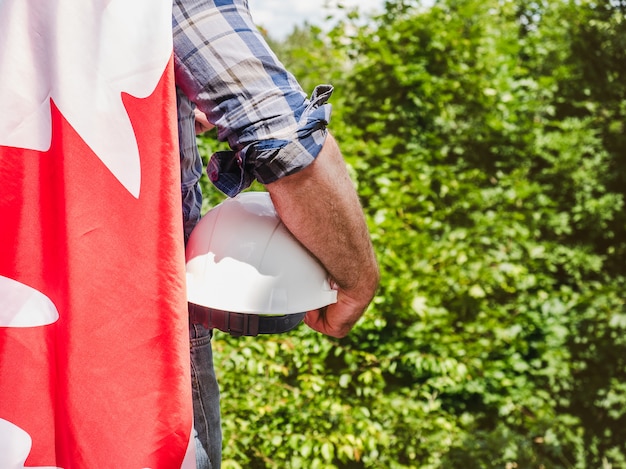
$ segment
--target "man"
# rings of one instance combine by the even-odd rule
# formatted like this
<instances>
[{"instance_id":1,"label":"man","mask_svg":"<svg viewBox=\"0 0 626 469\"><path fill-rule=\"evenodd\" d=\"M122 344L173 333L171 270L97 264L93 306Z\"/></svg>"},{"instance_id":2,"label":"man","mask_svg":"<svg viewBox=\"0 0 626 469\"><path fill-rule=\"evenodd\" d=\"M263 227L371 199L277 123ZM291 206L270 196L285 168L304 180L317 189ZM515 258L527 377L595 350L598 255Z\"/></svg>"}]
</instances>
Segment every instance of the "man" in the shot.
<instances>
[{"instance_id":1,"label":"man","mask_svg":"<svg viewBox=\"0 0 626 469\"><path fill-rule=\"evenodd\" d=\"M195 145L195 124L194 105L206 115L210 124L218 127L218 139L228 141L232 151L215 153L209 163L208 174L214 184L229 196L233 196L248 186L255 178L264 184L285 226L326 268L337 290L337 302L320 311L309 311L303 321L312 329L333 337L345 337L362 315L373 297L378 284L378 269L362 209L337 144L326 128L330 115L330 106L326 103L332 92L331 86L318 86L309 100L293 76L287 72L269 48L253 23L245 0L174 0L173 11L174 45L183 181L183 197L186 238L200 215L201 195L197 182L203 169ZM219 427L219 395L214 373L210 345L211 332L196 324L190 324L196 451L199 469L219 469L221 456L221 431Z\"/></svg>"}]
</instances>

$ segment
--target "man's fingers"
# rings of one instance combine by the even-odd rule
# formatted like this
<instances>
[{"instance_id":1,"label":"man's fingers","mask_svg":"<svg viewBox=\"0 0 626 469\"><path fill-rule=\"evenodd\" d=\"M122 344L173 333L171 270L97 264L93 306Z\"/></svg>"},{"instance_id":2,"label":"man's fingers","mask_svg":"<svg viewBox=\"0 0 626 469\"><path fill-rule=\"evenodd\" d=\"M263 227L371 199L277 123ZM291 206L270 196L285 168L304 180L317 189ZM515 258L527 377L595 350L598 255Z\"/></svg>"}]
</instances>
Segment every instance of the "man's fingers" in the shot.
<instances>
[{"instance_id":1,"label":"man's fingers","mask_svg":"<svg viewBox=\"0 0 626 469\"><path fill-rule=\"evenodd\" d=\"M320 309L307 312L304 319L305 324L312 329L316 331L335 338L342 338L346 336L350 330L353 324L352 323L348 324L344 321L337 320L333 321L333 316L329 310L332 310L337 305L330 305Z\"/></svg>"}]
</instances>

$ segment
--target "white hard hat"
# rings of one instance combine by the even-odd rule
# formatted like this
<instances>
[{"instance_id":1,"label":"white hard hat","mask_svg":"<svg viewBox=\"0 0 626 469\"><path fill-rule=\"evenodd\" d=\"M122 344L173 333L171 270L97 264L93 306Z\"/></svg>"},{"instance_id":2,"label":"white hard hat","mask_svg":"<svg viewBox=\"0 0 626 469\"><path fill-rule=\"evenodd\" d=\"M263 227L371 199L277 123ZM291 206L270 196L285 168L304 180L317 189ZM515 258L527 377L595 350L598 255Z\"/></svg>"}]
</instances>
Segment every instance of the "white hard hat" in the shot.
<instances>
[{"instance_id":1,"label":"white hard hat","mask_svg":"<svg viewBox=\"0 0 626 469\"><path fill-rule=\"evenodd\" d=\"M311 254L296 240L279 219L268 192L244 192L234 198L226 200L209 211L198 223L190 235L186 249L187 293L188 302L223 311L264 315L280 315L300 313L317 309L336 302L336 291L330 288L327 272Z\"/></svg>"}]
</instances>

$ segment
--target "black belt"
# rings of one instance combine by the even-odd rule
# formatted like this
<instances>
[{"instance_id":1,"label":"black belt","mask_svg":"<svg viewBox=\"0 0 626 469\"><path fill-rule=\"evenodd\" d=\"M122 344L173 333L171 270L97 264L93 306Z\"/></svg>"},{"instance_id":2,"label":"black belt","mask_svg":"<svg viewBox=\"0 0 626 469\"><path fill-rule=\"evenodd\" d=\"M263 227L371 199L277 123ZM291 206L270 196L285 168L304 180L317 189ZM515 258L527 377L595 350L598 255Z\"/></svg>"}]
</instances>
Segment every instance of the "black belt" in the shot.
<instances>
[{"instance_id":1,"label":"black belt","mask_svg":"<svg viewBox=\"0 0 626 469\"><path fill-rule=\"evenodd\" d=\"M189 317L191 323L202 324L205 328L210 329L216 328L224 332L228 332L233 336L256 336L259 334L272 334L283 333L292 330L301 322L306 313L302 313L274 316L228 312L197 305L192 303L188 303Z\"/></svg>"}]
</instances>

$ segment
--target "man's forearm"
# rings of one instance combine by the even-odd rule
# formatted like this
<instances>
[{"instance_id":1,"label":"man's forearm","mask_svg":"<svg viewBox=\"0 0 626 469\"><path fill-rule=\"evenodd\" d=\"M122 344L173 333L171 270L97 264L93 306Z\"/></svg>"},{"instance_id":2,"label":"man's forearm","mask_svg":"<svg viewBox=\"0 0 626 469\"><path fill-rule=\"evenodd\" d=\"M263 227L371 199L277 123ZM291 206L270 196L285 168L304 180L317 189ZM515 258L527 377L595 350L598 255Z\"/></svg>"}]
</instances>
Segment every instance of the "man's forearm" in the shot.
<instances>
[{"instance_id":1,"label":"man's forearm","mask_svg":"<svg viewBox=\"0 0 626 469\"><path fill-rule=\"evenodd\" d=\"M319 319L330 324L329 329L320 331L339 337L344 336L359 318L375 294L379 277L378 267L361 205L338 147L333 137L329 134L321 152L313 163L298 173L283 178L266 186L282 221L300 242L322 263L337 286L339 302L350 303L346 305L328 308L328 317Z\"/></svg>"}]
</instances>

